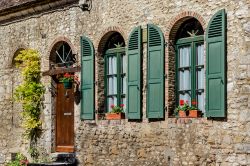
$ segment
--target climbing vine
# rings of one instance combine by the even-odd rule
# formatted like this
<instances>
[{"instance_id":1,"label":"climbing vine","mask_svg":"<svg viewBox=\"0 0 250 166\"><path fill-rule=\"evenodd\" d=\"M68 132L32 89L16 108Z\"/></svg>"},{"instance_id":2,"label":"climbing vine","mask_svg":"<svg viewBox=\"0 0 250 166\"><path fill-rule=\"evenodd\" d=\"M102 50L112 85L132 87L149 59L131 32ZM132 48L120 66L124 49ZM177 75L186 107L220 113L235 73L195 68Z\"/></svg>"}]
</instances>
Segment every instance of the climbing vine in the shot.
<instances>
[{"instance_id":1,"label":"climbing vine","mask_svg":"<svg viewBox=\"0 0 250 166\"><path fill-rule=\"evenodd\" d=\"M40 79L41 79L40 60L39 54L36 50L28 49L20 52L20 53L15 59L17 66L21 69L23 81L22 82L15 90L14 97L16 101L21 103L23 108L21 113L23 121L22 126L25 130L24 135L33 142L36 142L38 137L40 136L42 131L41 127L42 123L40 120L41 107L42 103L42 98L45 91L45 87L41 84Z\"/></svg>"}]
</instances>

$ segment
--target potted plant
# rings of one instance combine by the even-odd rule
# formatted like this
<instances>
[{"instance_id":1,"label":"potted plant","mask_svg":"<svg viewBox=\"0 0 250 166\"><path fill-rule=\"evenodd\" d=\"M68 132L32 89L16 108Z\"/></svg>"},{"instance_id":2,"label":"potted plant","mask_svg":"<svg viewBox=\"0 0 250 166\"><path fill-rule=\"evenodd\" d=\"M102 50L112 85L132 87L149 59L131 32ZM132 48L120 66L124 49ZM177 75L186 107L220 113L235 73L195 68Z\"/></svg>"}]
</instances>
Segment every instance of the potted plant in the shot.
<instances>
[{"instance_id":1,"label":"potted plant","mask_svg":"<svg viewBox=\"0 0 250 166\"><path fill-rule=\"evenodd\" d=\"M106 113L106 118L107 120L111 120L124 119L125 117L124 108L123 110L124 104L119 105L121 106L116 106L112 104L111 106L110 106L112 110L110 112Z\"/></svg>"},{"instance_id":2,"label":"potted plant","mask_svg":"<svg viewBox=\"0 0 250 166\"><path fill-rule=\"evenodd\" d=\"M187 113L190 109L189 104L188 106L188 101L184 102L184 100L180 100L180 104L175 110L175 114L182 118L183 117L187 117Z\"/></svg>"},{"instance_id":3,"label":"potted plant","mask_svg":"<svg viewBox=\"0 0 250 166\"><path fill-rule=\"evenodd\" d=\"M196 101L192 101L192 103L190 104L192 104L189 111L189 117L194 118L201 117L201 112L202 111L198 110L197 106L197 102Z\"/></svg>"},{"instance_id":4,"label":"potted plant","mask_svg":"<svg viewBox=\"0 0 250 166\"><path fill-rule=\"evenodd\" d=\"M67 73L66 73L59 79L61 83L62 82L64 84L64 88L67 89L71 89L72 87L72 85L74 81L74 75Z\"/></svg>"}]
</instances>

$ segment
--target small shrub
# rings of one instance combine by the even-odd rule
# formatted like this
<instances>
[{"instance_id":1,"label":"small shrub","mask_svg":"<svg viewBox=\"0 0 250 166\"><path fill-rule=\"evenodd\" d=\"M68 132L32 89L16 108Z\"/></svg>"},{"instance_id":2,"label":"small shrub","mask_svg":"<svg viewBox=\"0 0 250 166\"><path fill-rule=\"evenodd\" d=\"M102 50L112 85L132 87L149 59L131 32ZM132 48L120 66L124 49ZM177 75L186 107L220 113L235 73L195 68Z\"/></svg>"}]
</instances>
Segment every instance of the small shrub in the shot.
<instances>
[{"instance_id":1,"label":"small shrub","mask_svg":"<svg viewBox=\"0 0 250 166\"><path fill-rule=\"evenodd\" d=\"M17 154L14 161L12 161L8 162L6 166L27 166L28 162L27 157L20 153L17 153Z\"/></svg>"}]
</instances>

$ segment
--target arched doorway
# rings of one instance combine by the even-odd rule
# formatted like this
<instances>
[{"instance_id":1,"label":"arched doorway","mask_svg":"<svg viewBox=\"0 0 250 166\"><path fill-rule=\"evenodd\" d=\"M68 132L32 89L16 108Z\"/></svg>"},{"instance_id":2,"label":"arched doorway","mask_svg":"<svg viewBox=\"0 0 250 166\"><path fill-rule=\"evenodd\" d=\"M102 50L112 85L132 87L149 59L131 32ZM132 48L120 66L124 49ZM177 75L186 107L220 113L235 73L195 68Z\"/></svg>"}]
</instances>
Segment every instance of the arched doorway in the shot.
<instances>
[{"instance_id":1,"label":"arched doorway","mask_svg":"<svg viewBox=\"0 0 250 166\"><path fill-rule=\"evenodd\" d=\"M50 54L50 71L56 71L52 75L52 83L53 99L52 104L53 102L52 108L53 106L54 119L55 141L53 141L55 144L55 152L74 152L74 84L71 88L66 88L63 84L62 79L65 74L74 76L74 72L69 72L68 69L73 68L73 66L76 61L74 55L70 46L67 42L62 41L55 44Z\"/></svg>"}]
</instances>

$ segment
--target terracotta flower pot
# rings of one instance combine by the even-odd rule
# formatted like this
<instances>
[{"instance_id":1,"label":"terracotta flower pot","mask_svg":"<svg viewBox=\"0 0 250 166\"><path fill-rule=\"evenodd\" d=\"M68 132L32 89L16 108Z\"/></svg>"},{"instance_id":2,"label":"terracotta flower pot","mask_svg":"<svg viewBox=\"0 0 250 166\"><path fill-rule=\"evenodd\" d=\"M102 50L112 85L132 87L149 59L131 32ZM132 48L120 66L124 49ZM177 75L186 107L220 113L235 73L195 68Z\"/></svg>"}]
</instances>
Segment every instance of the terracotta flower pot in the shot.
<instances>
[{"instance_id":1,"label":"terracotta flower pot","mask_svg":"<svg viewBox=\"0 0 250 166\"><path fill-rule=\"evenodd\" d=\"M190 110L189 113L189 117L194 118L201 117L201 111L197 110Z\"/></svg>"},{"instance_id":2,"label":"terracotta flower pot","mask_svg":"<svg viewBox=\"0 0 250 166\"><path fill-rule=\"evenodd\" d=\"M180 117L186 117L186 112L184 111L180 111L178 112L179 116Z\"/></svg>"},{"instance_id":3,"label":"terracotta flower pot","mask_svg":"<svg viewBox=\"0 0 250 166\"><path fill-rule=\"evenodd\" d=\"M125 114L123 113L107 113L106 115L106 119L109 120L115 120L124 119L125 118Z\"/></svg>"}]
</instances>

